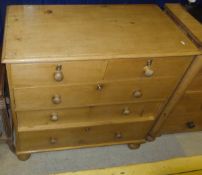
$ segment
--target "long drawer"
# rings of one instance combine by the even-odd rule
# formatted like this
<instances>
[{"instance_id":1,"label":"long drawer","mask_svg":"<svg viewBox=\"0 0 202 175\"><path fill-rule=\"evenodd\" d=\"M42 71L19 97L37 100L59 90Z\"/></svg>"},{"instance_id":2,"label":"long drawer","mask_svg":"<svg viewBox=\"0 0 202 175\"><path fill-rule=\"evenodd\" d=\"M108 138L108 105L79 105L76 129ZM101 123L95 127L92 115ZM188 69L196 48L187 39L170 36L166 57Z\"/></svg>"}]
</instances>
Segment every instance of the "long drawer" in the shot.
<instances>
[{"instance_id":1,"label":"long drawer","mask_svg":"<svg viewBox=\"0 0 202 175\"><path fill-rule=\"evenodd\" d=\"M183 57L176 57L154 58L125 59L103 61L72 61L56 64L58 63L34 64L12 64L11 67L12 85L15 87L20 87L42 85L54 85L63 84L82 83L86 83L95 82L103 80L111 80L130 79L147 77L145 74L145 66L147 66L153 71L153 75L150 77L158 77L181 76L187 68L193 58L189 56ZM62 78L59 76L62 75Z\"/></svg>"},{"instance_id":2,"label":"long drawer","mask_svg":"<svg viewBox=\"0 0 202 175\"><path fill-rule=\"evenodd\" d=\"M171 133L184 132L197 131L201 131L202 129L202 110L201 112L183 113L181 113L173 112L166 121L162 128L161 133L167 133L165 134Z\"/></svg>"},{"instance_id":3,"label":"long drawer","mask_svg":"<svg viewBox=\"0 0 202 175\"><path fill-rule=\"evenodd\" d=\"M187 91L182 98L175 107L174 109L174 113L175 112L179 114L181 113L182 114L197 112L200 113L202 110L202 92L198 92L198 91L193 92Z\"/></svg>"},{"instance_id":4,"label":"long drawer","mask_svg":"<svg viewBox=\"0 0 202 175\"><path fill-rule=\"evenodd\" d=\"M85 84L66 86L39 87L21 88L15 88L14 92L16 111L23 110L43 109L54 108L74 107L85 106L91 106L101 104L109 104L129 102L133 102L153 100L165 100L174 88L175 88L178 78L158 78L154 79L141 79L130 81L107 82L95 84Z\"/></svg>"},{"instance_id":5,"label":"long drawer","mask_svg":"<svg viewBox=\"0 0 202 175\"><path fill-rule=\"evenodd\" d=\"M153 120L147 120L149 121L131 123L119 124L113 124L96 126L86 127L74 128L55 130L42 131L30 132L19 132L19 146L18 151L30 151L34 150L35 151L52 149L57 148L70 148L75 147L88 146L102 144L102 145L106 144L121 143L126 142L130 143L136 140L144 139L148 131L153 123Z\"/></svg>"},{"instance_id":6,"label":"long drawer","mask_svg":"<svg viewBox=\"0 0 202 175\"><path fill-rule=\"evenodd\" d=\"M142 120L146 117L150 118L151 117L155 118L160 109L164 105L159 102L149 102L147 103L123 104L119 105L97 106L91 107L75 108L55 110L30 111L17 112L18 124L18 130L21 131L40 130L53 128L51 129L66 127L81 126L85 126L90 124L94 124L96 125L102 123L122 123L128 121Z\"/></svg>"},{"instance_id":7,"label":"long drawer","mask_svg":"<svg viewBox=\"0 0 202 175\"><path fill-rule=\"evenodd\" d=\"M186 91L186 92L182 98L175 107L174 109L165 122L165 123L162 127L161 133L167 133L186 132L193 131L202 130L202 92L200 91Z\"/></svg>"},{"instance_id":8,"label":"long drawer","mask_svg":"<svg viewBox=\"0 0 202 175\"><path fill-rule=\"evenodd\" d=\"M188 90L193 91L202 91L202 74L198 74L193 80L191 84L189 85Z\"/></svg>"}]
</instances>

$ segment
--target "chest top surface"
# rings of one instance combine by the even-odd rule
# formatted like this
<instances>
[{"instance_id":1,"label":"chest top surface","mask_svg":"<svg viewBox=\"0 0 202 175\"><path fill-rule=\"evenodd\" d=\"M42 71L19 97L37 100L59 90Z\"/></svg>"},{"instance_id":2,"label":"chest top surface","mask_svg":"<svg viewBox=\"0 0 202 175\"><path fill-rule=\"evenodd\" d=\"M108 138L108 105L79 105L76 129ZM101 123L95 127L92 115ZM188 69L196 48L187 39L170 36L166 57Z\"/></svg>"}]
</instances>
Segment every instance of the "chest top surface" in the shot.
<instances>
[{"instance_id":1,"label":"chest top surface","mask_svg":"<svg viewBox=\"0 0 202 175\"><path fill-rule=\"evenodd\" d=\"M170 3L172 4L166 4L166 8L170 14L176 21L178 23L182 26L184 30L188 31L188 33L190 33L194 40L196 40L199 45L199 47L202 47L202 24L198 21L186 11L186 9L180 4L173 3L175 4Z\"/></svg>"},{"instance_id":2,"label":"chest top surface","mask_svg":"<svg viewBox=\"0 0 202 175\"><path fill-rule=\"evenodd\" d=\"M162 56L170 56L195 55L199 53L198 49L191 42L178 28L160 8L154 5L42 5L26 6L8 6L7 13L4 39L3 56L2 58L4 63L18 63L41 62L67 61L71 60L102 59L151 57Z\"/></svg>"}]
</instances>

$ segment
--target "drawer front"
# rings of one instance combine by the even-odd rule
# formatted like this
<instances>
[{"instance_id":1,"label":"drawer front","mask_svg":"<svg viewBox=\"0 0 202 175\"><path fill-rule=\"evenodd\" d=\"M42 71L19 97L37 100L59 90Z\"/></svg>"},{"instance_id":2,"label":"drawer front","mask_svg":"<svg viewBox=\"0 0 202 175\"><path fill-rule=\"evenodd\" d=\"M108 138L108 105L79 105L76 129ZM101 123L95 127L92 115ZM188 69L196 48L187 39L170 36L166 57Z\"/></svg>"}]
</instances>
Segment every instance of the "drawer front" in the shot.
<instances>
[{"instance_id":1,"label":"drawer front","mask_svg":"<svg viewBox=\"0 0 202 175\"><path fill-rule=\"evenodd\" d=\"M171 114L170 114L168 118L165 122L162 128L161 132L163 133L167 133L186 132L202 130L202 92L196 91L187 91L182 98L175 107Z\"/></svg>"},{"instance_id":2,"label":"drawer front","mask_svg":"<svg viewBox=\"0 0 202 175\"><path fill-rule=\"evenodd\" d=\"M189 91L202 91L202 74L200 74L196 76L193 80L191 84L189 85L188 90Z\"/></svg>"},{"instance_id":3,"label":"drawer front","mask_svg":"<svg viewBox=\"0 0 202 175\"><path fill-rule=\"evenodd\" d=\"M105 61L75 61L60 63L61 67L56 63L54 64L11 64L11 70L12 82L14 87L20 87L42 85L55 85L62 84L83 83L96 82L102 80L112 80L129 79L149 77L158 77L181 76L184 72L190 63L193 57L166 57L164 58L154 58L150 59L146 58L132 59L125 59ZM151 75L151 71L153 72Z\"/></svg>"},{"instance_id":4,"label":"drawer front","mask_svg":"<svg viewBox=\"0 0 202 175\"><path fill-rule=\"evenodd\" d=\"M164 133L168 133L185 132L198 131L202 130L202 112L198 113L196 112L190 113L186 113L182 114L182 113L173 112L166 121L163 126L161 132Z\"/></svg>"},{"instance_id":5,"label":"drawer front","mask_svg":"<svg viewBox=\"0 0 202 175\"><path fill-rule=\"evenodd\" d=\"M102 106L75 108L56 110L31 111L17 112L18 124L18 130L23 131L46 129L77 126L92 124L105 123L119 122L119 123L128 121L141 120L147 117L149 118L152 117L154 118L157 114L157 113L163 105L162 103L148 102L149 103L126 104L116 105Z\"/></svg>"},{"instance_id":6,"label":"drawer front","mask_svg":"<svg viewBox=\"0 0 202 175\"><path fill-rule=\"evenodd\" d=\"M80 85L64 86L45 87L31 88L18 88L14 89L14 93L16 108L16 110L30 110L37 109L58 108L71 107L88 106L92 106L100 104L113 104L129 102L134 102L152 100L164 100L171 92L175 88L176 82L176 78L165 78L163 79L149 79L129 81L112 82L108 82L97 84Z\"/></svg>"},{"instance_id":7,"label":"drawer front","mask_svg":"<svg viewBox=\"0 0 202 175\"><path fill-rule=\"evenodd\" d=\"M125 142L130 142L141 139L144 139L153 122L154 121L145 121L143 122L131 123L108 125L93 126L89 127L73 128L57 130L40 131L32 132L19 132L19 147L20 151L32 151L49 149L54 148L62 148L60 147L68 148L72 148L78 146L84 146L100 144L109 144Z\"/></svg>"},{"instance_id":8,"label":"drawer front","mask_svg":"<svg viewBox=\"0 0 202 175\"><path fill-rule=\"evenodd\" d=\"M200 93L201 92L197 93L199 92L194 92L192 93L185 93L181 100L178 103L175 107L174 110L174 112L184 114L188 113L199 112L199 114L202 110L202 92Z\"/></svg>"},{"instance_id":9,"label":"drawer front","mask_svg":"<svg viewBox=\"0 0 202 175\"><path fill-rule=\"evenodd\" d=\"M147 59L149 58L135 59L129 59L111 60L109 61L105 75L105 79L107 80L120 79L129 79L143 77L158 77L177 76L181 76L187 68L191 62L192 61L192 57L188 56L190 57L171 57L159 58L155 58ZM149 70L153 71L152 75L151 72L149 74ZM149 68L147 69L144 68Z\"/></svg>"},{"instance_id":10,"label":"drawer front","mask_svg":"<svg viewBox=\"0 0 202 175\"><path fill-rule=\"evenodd\" d=\"M53 84L54 85L58 85L68 83L80 83L95 82L99 81L103 79L107 64L107 61L74 61L70 62L50 64L12 64L11 66L11 70L12 82L14 87L23 86L49 85Z\"/></svg>"}]
</instances>

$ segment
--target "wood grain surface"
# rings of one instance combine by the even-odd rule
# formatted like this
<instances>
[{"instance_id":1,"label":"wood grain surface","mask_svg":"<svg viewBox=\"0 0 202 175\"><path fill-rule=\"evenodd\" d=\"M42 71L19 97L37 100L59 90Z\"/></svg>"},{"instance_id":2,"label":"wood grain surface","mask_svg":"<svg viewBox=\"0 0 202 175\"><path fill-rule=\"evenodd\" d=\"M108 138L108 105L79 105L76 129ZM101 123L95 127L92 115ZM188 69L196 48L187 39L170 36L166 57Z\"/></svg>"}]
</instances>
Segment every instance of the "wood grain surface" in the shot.
<instances>
[{"instance_id":1,"label":"wood grain surface","mask_svg":"<svg viewBox=\"0 0 202 175\"><path fill-rule=\"evenodd\" d=\"M64 61L71 60L81 60L121 58L132 58L147 57L168 56L195 55L200 52L194 45L177 27L167 15L156 5L68 5L64 6L58 5L40 6L21 6L9 6L7 10L3 52L3 63L19 63Z\"/></svg>"}]
</instances>

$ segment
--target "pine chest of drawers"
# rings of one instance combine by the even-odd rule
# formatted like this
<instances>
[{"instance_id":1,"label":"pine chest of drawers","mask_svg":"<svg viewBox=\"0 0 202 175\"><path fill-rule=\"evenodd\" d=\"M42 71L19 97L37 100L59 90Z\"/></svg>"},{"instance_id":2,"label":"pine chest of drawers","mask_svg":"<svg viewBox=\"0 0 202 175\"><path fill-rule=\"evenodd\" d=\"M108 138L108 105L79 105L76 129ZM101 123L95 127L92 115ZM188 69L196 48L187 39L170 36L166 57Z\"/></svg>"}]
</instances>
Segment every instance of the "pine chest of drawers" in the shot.
<instances>
[{"instance_id":1,"label":"pine chest of drawers","mask_svg":"<svg viewBox=\"0 0 202 175\"><path fill-rule=\"evenodd\" d=\"M40 151L59 150L63 149L128 143L131 148L135 148L145 141L149 131L154 124L162 110L177 87L198 51L192 43L158 7L154 5L68 5L66 6L9 6L7 13L5 31L3 55L3 63L6 63L9 85L16 139L16 153L20 159L27 159L31 153Z\"/></svg>"},{"instance_id":2,"label":"pine chest of drawers","mask_svg":"<svg viewBox=\"0 0 202 175\"><path fill-rule=\"evenodd\" d=\"M170 114L167 119L162 126L161 131L164 134L181 132L200 131L202 130L202 65L196 73L196 74L188 85L188 86L185 90L182 97L175 106L173 110ZM185 8L179 4L166 4L166 10L169 15L176 23L192 40L198 47L201 51L201 60L202 58L202 24L199 22L187 12Z\"/></svg>"}]
</instances>

